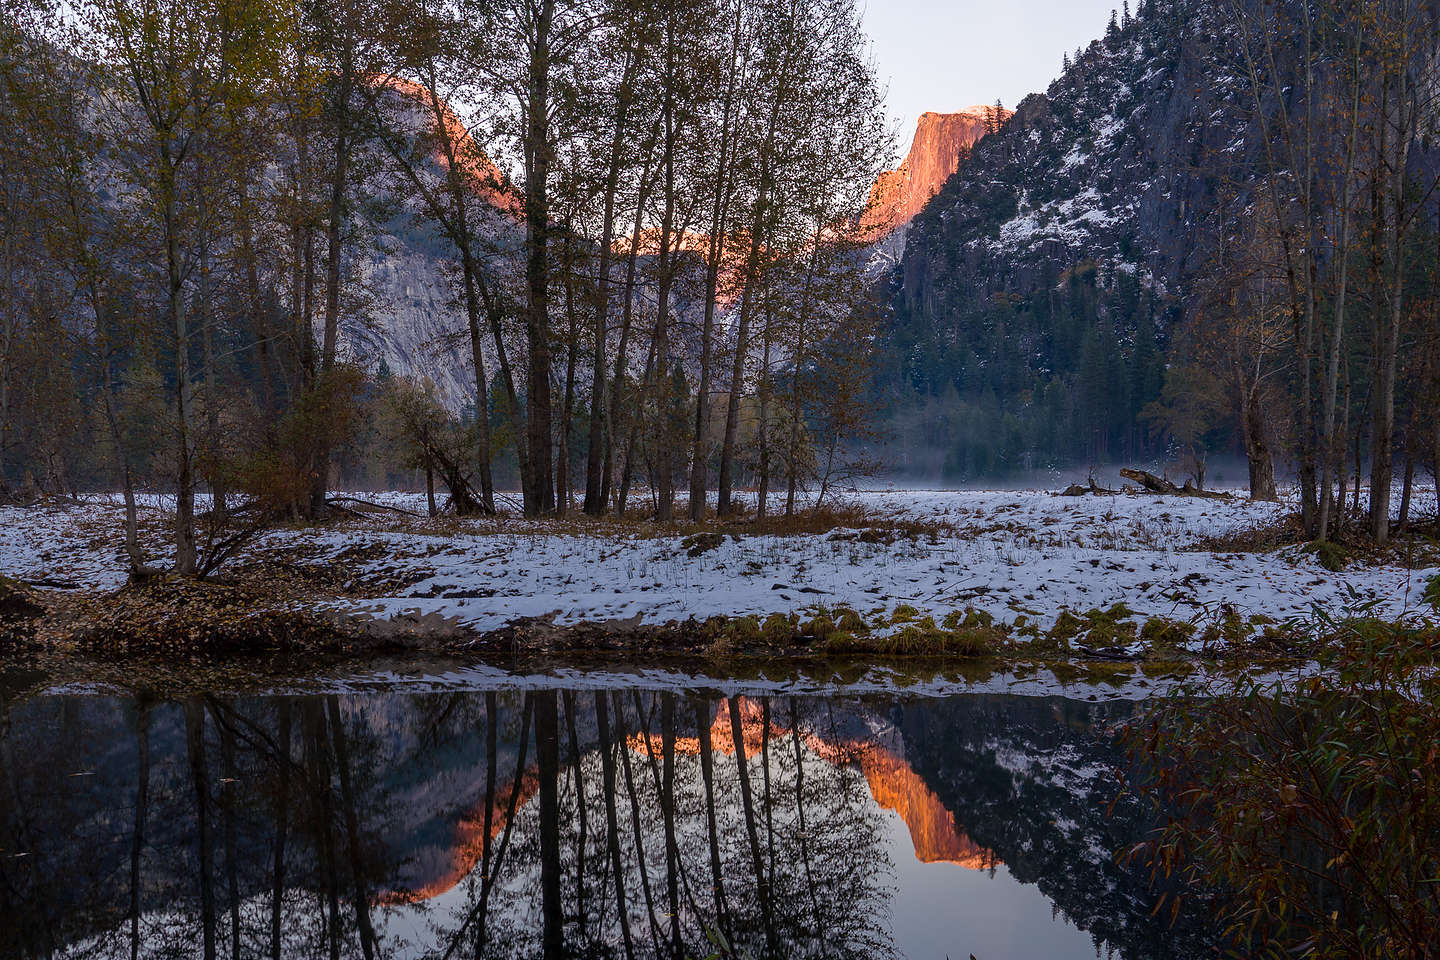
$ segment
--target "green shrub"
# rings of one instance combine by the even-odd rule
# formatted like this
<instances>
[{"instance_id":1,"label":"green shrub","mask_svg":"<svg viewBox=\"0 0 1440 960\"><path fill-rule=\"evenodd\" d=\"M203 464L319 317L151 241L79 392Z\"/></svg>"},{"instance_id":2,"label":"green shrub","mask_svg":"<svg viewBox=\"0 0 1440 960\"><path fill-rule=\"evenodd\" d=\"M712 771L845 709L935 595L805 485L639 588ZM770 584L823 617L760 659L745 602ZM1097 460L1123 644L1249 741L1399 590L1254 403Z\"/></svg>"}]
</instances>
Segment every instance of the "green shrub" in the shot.
<instances>
[{"instance_id":1,"label":"green shrub","mask_svg":"<svg viewBox=\"0 0 1440 960\"><path fill-rule=\"evenodd\" d=\"M753 645L761 639L761 628L759 618L753 614L741 617L732 618L729 622L723 636L733 648L742 648Z\"/></svg>"},{"instance_id":2,"label":"green shrub","mask_svg":"<svg viewBox=\"0 0 1440 960\"><path fill-rule=\"evenodd\" d=\"M1317 561L1323 568L1332 572L1339 572L1343 571L1352 558L1350 551L1342 545L1332 541L1318 540L1305 545L1303 550L1314 555Z\"/></svg>"},{"instance_id":3,"label":"green shrub","mask_svg":"<svg viewBox=\"0 0 1440 960\"><path fill-rule=\"evenodd\" d=\"M907 604L901 604L895 608L891 616L891 624L898 624L908 623L914 620L918 617L919 613L918 609L911 605Z\"/></svg>"},{"instance_id":4,"label":"green shrub","mask_svg":"<svg viewBox=\"0 0 1440 960\"><path fill-rule=\"evenodd\" d=\"M764 639L768 644L777 645L788 643L795 636L795 627L790 618L783 614L773 613L766 617L760 629Z\"/></svg>"},{"instance_id":5,"label":"green shrub","mask_svg":"<svg viewBox=\"0 0 1440 960\"><path fill-rule=\"evenodd\" d=\"M836 624L827 614L820 613L800 626L800 633L804 636L818 638L824 638L836 630Z\"/></svg>"},{"instance_id":6,"label":"green shrub","mask_svg":"<svg viewBox=\"0 0 1440 960\"><path fill-rule=\"evenodd\" d=\"M1152 617L1146 621L1140 632L1140 639L1145 648L1144 655L1147 660L1156 661L1173 661L1181 659L1185 656L1184 646L1197 630L1193 623L1172 621L1161 617Z\"/></svg>"}]
</instances>

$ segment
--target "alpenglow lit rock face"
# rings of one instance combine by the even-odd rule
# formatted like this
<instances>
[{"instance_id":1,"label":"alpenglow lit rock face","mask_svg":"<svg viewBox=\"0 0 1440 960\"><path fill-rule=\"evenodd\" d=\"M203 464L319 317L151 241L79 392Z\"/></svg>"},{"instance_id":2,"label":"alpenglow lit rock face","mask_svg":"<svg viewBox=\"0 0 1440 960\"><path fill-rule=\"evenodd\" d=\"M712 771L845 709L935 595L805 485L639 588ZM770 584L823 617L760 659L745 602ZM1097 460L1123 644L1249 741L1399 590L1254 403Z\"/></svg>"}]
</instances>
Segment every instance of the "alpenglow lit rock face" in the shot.
<instances>
[{"instance_id":1,"label":"alpenglow lit rock face","mask_svg":"<svg viewBox=\"0 0 1440 960\"><path fill-rule=\"evenodd\" d=\"M452 413L462 413L477 394L467 315L461 297L460 256L455 246L430 217L417 190L400 175L389 176L386 155L374 144L363 162L381 171L354 194L358 206L362 201L374 218L366 227L373 236L371 244L356 244L347 267L353 278L339 317L339 353L375 373L380 370L432 385L435 398ZM490 281L495 287L518 291L523 247L523 198L473 140L447 104L440 102L438 111L470 189L469 225L484 256ZM436 111L424 87L392 78L387 80L379 104L391 126L411 138L417 153L416 173L428 190L443 196L449 164L436 129ZM492 341L486 331L481 346L490 376L496 367ZM323 321L317 310L315 336L322 337Z\"/></svg>"},{"instance_id":2,"label":"alpenglow lit rock face","mask_svg":"<svg viewBox=\"0 0 1440 960\"><path fill-rule=\"evenodd\" d=\"M973 106L956 113L921 113L909 152L899 168L881 174L872 188L869 208L862 222L863 226L876 231L877 239L882 239L906 226L957 169L960 160L974 143L1010 116L1011 111L1001 109L996 120L996 107Z\"/></svg>"}]
</instances>

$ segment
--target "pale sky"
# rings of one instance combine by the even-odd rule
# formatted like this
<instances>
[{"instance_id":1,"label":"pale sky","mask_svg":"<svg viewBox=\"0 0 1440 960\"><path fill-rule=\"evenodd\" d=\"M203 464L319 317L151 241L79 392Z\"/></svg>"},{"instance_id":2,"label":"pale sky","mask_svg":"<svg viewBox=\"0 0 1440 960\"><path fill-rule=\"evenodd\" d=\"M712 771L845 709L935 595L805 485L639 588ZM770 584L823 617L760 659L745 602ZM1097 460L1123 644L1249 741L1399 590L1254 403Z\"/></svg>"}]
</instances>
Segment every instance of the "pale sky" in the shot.
<instances>
[{"instance_id":1,"label":"pale sky","mask_svg":"<svg viewBox=\"0 0 1440 960\"><path fill-rule=\"evenodd\" d=\"M1042 91L1062 70L1062 55L1103 35L1111 10L1120 8L1121 0L862 0L866 27L873 41L873 53L882 82L888 82L890 115L899 125L902 152L907 146L920 112L952 112L974 104L993 104L998 96L1011 109L1028 93Z\"/></svg>"}]
</instances>

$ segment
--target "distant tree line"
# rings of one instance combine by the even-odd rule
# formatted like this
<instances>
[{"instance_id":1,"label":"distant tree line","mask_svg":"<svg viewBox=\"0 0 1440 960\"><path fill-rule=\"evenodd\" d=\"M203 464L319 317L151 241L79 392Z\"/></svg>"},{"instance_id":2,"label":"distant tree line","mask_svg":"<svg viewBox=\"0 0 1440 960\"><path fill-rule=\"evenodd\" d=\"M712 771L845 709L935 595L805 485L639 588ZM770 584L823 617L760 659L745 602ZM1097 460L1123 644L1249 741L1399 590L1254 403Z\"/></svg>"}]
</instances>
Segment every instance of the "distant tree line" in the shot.
<instances>
[{"instance_id":1,"label":"distant tree line","mask_svg":"<svg viewBox=\"0 0 1440 960\"><path fill-rule=\"evenodd\" d=\"M495 512L497 474L516 480L526 516L623 511L633 486L649 485L657 518L704 515L708 490L729 515L743 481L795 508L799 491L832 486L853 467L847 440L864 431L864 368L879 308L864 282L859 213L892 148L854 0L502 0L334 0L91 0L66 10L48 0L21 0L0 26L0 496L108 485L125 491L132 568L147 570L135 523L137 490L172 493L177 571L206 572L237 525L326 515L337 481L423 471L460 512ZM384 313L361 267L388 216L416 219L447 266L441 278L464 323L452 332L472 362L475 404L463 417L439 405L429 384L366 364L342 342L348 325ZM196 491L213 493L213 508L196 509Z\"/></svg>"},{"instance_id":2,"label":"distant tree line","mask_svg":"<svg viewBox=\"0 0 1440 960\"><path fill-rule=\"evenodd\" d=\"M958 482L1022 474L1068 464L1096 464L1141 459L1163 454L1165 441L1146 429L1144 414L1160 397L1165 377L1165 343L1157 331L1176 317L1175 304L1154 298L1133 273L1111 270L1091 259L1064 271L1051 269L1029 297L999 292L987 299L972 299L946 311L946 323L938 326L929 312L897 308L885 361L877 369L877 393L888 400L886 419L896 468Z\"/></svg>"}]
</instances>

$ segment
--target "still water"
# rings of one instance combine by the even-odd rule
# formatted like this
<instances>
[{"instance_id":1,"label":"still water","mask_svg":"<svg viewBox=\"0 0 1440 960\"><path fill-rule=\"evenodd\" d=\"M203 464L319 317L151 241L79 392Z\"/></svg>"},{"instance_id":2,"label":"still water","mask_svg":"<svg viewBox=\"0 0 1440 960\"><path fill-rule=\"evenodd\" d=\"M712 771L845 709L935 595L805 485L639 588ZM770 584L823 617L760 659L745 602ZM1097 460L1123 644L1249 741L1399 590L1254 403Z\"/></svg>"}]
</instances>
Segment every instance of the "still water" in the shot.
<instances>
[{"instance_id":1,"label":"still water","mask_svg":"<svg viewBox=\"0 0 1440 960\"><path fill-rule=\"evenodd\" d=\"M1132 702L1002 694L806 693L694 679L660 684L574 671L551 677L487 671L449 673L442 682L338 683L264 695L199 694L179 702L41 684L0 698L0 956L255 957L648 957L1007 958L1180 957L1207 954L1202 915L1150 916L1158 893L1142 869L1116 864L1113 852L1146 834L1152 814L1136 802L1112 803L1122 750L1106 732L1135 713Z\"/></svg>"}]
</instances>

